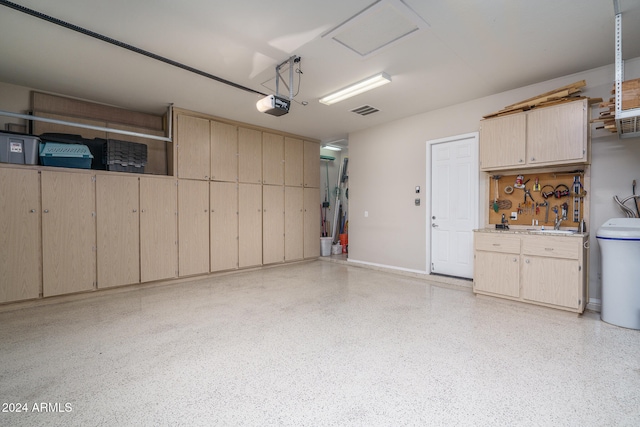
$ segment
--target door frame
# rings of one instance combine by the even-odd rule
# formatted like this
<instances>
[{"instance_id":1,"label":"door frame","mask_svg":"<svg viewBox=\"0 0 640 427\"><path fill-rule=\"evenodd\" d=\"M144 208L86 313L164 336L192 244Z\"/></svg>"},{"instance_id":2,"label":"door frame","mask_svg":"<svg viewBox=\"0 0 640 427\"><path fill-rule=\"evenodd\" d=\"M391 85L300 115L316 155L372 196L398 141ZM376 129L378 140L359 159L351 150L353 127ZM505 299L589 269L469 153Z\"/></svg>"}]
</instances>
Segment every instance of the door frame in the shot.
<instances>
[{"instance_id":1,"label":"door frame","mask_svg":"<svg viewBox=\"0 0 640 427\"><path fill-rule=\"evenodd\" d=\"M479 168L479 132L474 132L447 137L436 139L426 141L426 163L425 186L424 193L426 209L425 208L426 250L426 268L427 274L431 275L431 265L432 261L431 250L432 241L431 237L432 233L431 226L432 204L432 193L431 189L432 179L432 150L434 145L468 139L472 139L475 147L473 151L473 167L472 174L478 177L478 185L474 187L475 193L472 198L473 225L474 229L478 229L480 216L479 207L479 200L481 180Z\"/></svg>"}]
</instances>

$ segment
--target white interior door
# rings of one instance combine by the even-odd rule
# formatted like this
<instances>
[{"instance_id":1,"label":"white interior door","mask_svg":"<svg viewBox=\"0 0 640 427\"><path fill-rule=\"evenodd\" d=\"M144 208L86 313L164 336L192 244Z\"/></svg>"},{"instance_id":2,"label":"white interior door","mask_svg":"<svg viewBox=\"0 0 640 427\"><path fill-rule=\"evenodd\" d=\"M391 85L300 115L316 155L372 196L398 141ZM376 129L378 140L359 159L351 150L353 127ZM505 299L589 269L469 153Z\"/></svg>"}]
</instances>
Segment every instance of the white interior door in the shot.
<instances>
[{"instance_id":1,"label":"white interior door","mask_svg":"<svg viewBox=\"0 0 640 427\"><path fill-rule=\"evenodd\" d=\"M475 133L429 142L431 162L431 216L428 222L430 234L431 273L467 278L473 278L473 229L478 227L478 137Z\"/></svg>"}]
</instances>

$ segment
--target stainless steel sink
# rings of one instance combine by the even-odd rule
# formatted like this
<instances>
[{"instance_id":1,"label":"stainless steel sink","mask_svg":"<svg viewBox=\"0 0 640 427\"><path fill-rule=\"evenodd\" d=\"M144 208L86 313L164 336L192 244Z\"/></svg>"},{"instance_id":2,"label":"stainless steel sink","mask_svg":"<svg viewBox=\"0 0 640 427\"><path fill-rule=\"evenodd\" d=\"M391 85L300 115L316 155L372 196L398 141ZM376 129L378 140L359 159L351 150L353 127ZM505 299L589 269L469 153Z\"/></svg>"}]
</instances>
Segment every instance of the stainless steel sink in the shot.
<instances>
[{"instance_id":1,"label":"stainless steel sink","mask_svg":"<svg viewBox=\"0 0 640 427\"><path fill-rule=\"evenodd\" d=\"M531 229L527 231L529 231L534 233L549 234L576 234L578 230L564 230L544 229L545 230L537 229Z\"/></svg>"}]
</instances>

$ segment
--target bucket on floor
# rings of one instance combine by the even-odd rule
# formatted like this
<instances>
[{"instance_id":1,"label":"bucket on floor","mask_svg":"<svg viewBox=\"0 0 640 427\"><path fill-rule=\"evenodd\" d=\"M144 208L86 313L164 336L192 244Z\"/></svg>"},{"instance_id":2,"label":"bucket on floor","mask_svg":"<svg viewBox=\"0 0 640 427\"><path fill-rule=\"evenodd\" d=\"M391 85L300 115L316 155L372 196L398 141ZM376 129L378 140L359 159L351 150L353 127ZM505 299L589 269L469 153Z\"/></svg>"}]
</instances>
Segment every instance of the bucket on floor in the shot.
<instances>
[{"instance_id":1,"label":"bucket on floor","mask_svg":"<svg viewBox=\"0 0 640 427\"><path fill-rule=\"evenodd\" d=\"M342 253L346 253L347 252L348 238L348 234L344 233L342 234L340 234L339 237L340 243L342 247Z\"/></svg>"},{"instance_id":2,"label":"bucket on floor","mask_svg":"<svg viewBox=\"0 0 640 427\"><path fill-rule=\"evenodd\" d=\"M331 253L332 237L322 237L320 238L321 248L321 256L330 256Z\"/></svg>"},{"instance_id":3,"label":"bucket on floor","mask_svg":"<svg viewBox=\"0 0 640 427\"><path fill-rule=\"evenodd\" d=\"M334 255L341 254L342 252L342 245L340 244L334 244L336 245L332 245L331 254Z\"/></svg>"}]
</instances>

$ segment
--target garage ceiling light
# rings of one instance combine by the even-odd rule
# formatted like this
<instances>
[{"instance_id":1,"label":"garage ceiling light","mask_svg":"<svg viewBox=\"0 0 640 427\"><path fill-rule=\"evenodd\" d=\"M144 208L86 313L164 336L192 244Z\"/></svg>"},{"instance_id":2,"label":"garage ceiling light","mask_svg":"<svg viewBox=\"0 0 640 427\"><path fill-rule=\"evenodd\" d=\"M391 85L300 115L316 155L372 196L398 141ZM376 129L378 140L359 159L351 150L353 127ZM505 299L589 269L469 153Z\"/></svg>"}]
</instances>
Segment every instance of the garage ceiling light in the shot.
<instances>
[{"instance_id":1,"label":"garage ceiling light","mask_svg":"<svg viewBox=\"0 0 640 427\"><path fill-rule=\"evenodd\" d=\"M387 74L382 72L340 90L325 96L318 101L326 105L331 105L359 94L391 82L391 77Z\"/></svg>"}]
</instances>

